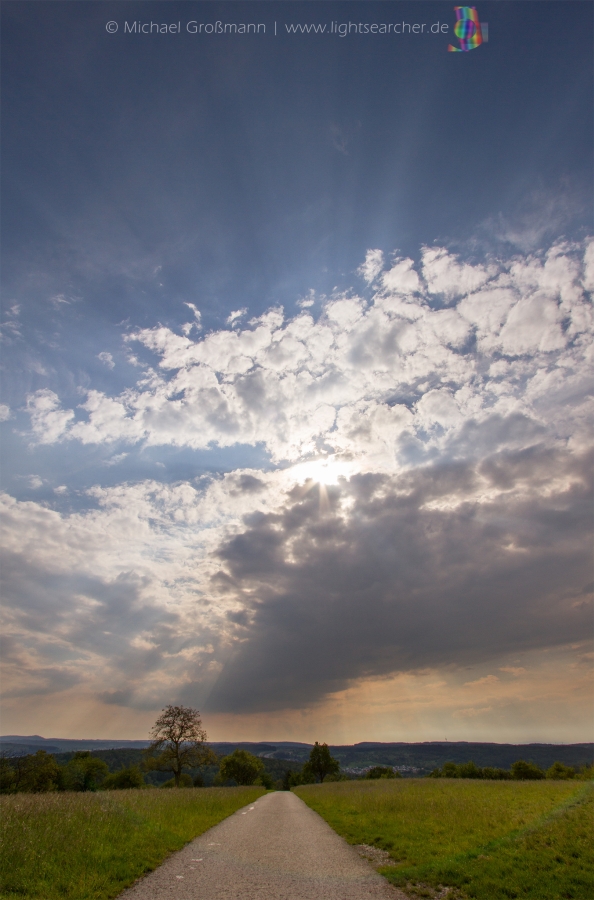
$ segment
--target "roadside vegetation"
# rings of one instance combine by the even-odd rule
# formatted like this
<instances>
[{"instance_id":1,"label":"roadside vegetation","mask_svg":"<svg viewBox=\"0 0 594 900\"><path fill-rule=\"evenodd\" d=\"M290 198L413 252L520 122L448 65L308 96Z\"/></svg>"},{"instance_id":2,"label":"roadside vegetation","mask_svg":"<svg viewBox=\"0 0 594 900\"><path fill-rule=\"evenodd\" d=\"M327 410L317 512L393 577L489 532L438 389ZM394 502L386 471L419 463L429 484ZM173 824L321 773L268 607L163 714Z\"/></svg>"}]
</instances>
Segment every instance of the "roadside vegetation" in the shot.
<instances>
[{"instance_id":1,"label":"roadside vegetation","mask_svg":"<svg viewBox=\"0 0 594 900\"><path fill-rule=\"evenodd\" d=\"M383 852L384 862L379 870L390 881L412 896L434 897L443 885L451 888L449 897L497 900L522 897L526 900L590 900L594 895L594 859L591 851L594 827L594 786L571 779L542 778L528 780L456 779L376 779L296 787L295 792L351 844L370 846Z\"/></svg>"},{"instance_id":2,"label":"roadside vegetation","mask_svg":"<svg viewBox=\"0 0 594 900\"><path fill-rule=\"evenodd\" d=\"M20 794L0 798L0 897L4 900L107 900L114 897L139 877L157 867L165 857L242 807L253 802L265 792L261 787L158 790L126 790L105 792Z\"/></svg>"}]
</instances>

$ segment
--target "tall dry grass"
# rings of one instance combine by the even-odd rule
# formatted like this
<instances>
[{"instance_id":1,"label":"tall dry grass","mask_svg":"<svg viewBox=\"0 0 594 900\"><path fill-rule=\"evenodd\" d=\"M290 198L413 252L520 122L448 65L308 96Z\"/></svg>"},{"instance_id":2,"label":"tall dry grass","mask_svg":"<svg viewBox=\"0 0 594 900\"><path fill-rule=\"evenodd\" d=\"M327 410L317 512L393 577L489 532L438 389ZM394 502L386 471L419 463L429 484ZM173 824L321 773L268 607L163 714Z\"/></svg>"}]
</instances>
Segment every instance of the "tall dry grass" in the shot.
<instances>
[{"instance_id":1,"label":"tall dry grass","mask_svg":"<svg viewBox=\"0 0 594 900\"><path fill-rule=\"evenodd\" d=\"M112 898L141 875L155 868L166 856L243 806L252 802L265 791L255 788L226 788L110 791L95 793L19 794L0 798L0 897L5 900L105 900Z\"/></svg>"}]
</instances>

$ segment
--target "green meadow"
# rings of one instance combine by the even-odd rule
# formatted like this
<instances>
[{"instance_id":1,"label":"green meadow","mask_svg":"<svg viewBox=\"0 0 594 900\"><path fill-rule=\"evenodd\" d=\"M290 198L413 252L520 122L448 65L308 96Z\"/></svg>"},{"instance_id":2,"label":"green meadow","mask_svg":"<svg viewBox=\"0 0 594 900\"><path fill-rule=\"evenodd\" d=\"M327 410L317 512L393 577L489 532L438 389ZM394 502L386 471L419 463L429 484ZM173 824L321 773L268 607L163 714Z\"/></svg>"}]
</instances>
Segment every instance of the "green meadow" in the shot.
<instances>
[{"instance_id":1,"label":"green meadow","mask_svg":"<svg viewBox=\"0 0 594 900\"><path fill-rule=\"evenodd\" d=\"M433 897L442 885L451 887L450 897L498 900L517 897L526 900L592 900L594 896L594 785L567 781L504 781L404 779L394 780L340 782L297 787L293 790L351 844L366 844L388 852L390 865L378 869L388 880L412 896Z\"/></svg>"},{"instance_id":2,"label":"green meadow","mask_svg":"<svg viewBox=\"0 0 594 900\"><path fill-rule=\"evenodd\" d=\"M109 900L139 877L157 867L169 853L180 849L189 841L266 792L260 787L154 790L132 790L74 793L17 794L0 798L0 897L4 900Z\"/></svg>"}]
</instances>

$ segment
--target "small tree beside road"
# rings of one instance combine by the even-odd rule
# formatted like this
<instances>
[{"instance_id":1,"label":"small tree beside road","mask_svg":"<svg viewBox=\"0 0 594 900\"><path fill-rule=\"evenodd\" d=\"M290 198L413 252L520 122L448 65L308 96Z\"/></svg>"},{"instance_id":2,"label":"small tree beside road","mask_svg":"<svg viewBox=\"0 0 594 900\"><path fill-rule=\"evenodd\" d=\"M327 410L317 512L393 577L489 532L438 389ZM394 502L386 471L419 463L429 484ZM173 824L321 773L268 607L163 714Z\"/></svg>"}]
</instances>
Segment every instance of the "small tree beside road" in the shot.
<instances>
[{"instance_id":1,"label":"small tree beside road","mask_svg":"<svg viewBox=\"0 0 594 900\"><path fill-rule=\"evenodd\" d=\"M339 773L340 769L340 765L339 761L332 757L326 743L320 744L316 741L310 753L309 759L305 764L303 768L303 773L306 779L310 775L322 783L327 775L335 775Z\"/></svg>"},{"instance_id":2,"label":"small tree beside road","mask_svg":"<svg viewBox=\"0 0 594 900\"><path fill-rule=\"evenodd\" d=\"M264 769L264 764L261 759L249 753L248 751L238 748L231 754L223 758L220 765L220 776L222 780L232 779L236 781L238 785L252 785L256 779Z\"/></svg>"},{"instance_id":3,"label":"small tree beside road","mask_svg":"<svg viewBox=\"0 0 594 900\"><path fill-rule=\"evenodd\" d=\"M169 705L164 709L151 730L152 742L146 752L144 767L148 770L166 771L172 773L175 787L179 787L183 770L217 763L217 757L206 743L207 735L202 726L199 710L186 707Z\"/></svg>"}]
</instances>

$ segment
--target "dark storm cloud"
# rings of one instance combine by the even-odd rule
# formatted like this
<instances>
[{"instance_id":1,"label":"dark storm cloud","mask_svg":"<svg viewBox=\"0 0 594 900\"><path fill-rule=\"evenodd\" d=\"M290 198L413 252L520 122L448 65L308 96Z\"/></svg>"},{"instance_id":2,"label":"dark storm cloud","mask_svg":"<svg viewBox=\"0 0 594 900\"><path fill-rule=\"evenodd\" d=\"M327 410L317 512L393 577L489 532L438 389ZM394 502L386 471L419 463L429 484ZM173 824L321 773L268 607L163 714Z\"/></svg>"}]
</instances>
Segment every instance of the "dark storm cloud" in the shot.
<instances>
[{"instance_id":1,"label":"dark storm cloud","mask_svg":"<svg viewBox=\"0 0 594 900\"><path fill-rule=\"evenodd\" d=\"M429 667L467 665L530 649L551 647L582 639L590 627L590 608L583 590L590 578L591 462L536 446L516 453L500 453L474 468L468 463L433 466L398 478L362 475L327 490L330 510L322 515L316 486L303 498L295 491L283 513L260 516L218 551L227 573L219 583L243 602L245 616L236 616L241 641L212 691L208 705L213 711L241 712L303 707L347 686L351 679ZM539 483L557 481L557 490L540 493ZM490 490L495 499L484 500Z\"/></svg>"}]
</instances>

